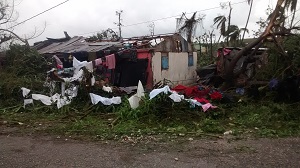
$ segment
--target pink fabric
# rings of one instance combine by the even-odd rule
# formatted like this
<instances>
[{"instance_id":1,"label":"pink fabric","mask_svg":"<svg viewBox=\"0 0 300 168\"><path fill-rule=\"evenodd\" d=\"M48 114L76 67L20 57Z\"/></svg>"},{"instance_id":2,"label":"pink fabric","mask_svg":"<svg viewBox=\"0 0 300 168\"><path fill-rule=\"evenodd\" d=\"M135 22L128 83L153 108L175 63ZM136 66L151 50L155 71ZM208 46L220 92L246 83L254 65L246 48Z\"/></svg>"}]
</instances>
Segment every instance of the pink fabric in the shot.
<instances>
[{"instance_id":1,"label":"pink fabric","mask_svg":"<svg viewBox=\"0 0 300 168\"><path fill-rule=\"evenodd\" d=\"M208 103L203 105L202 106L204 112L205 112L210 108L214 109L218 107L216 106L211 105L213 104Z\"/></svg>"},{"instance_id":2,"label":"pink fabric","mask_svg":"<svg viewBox=\"0 0 300 168\"><path fill-rule=\"evenodd\" d=\"M53 57L58 65L63 65L63 64L59 58L55 55Z\"/></svg>"},{"instance_id":3,"label":"pink fabric","mask_svg":"<svg viewBox=\"0 0 300 168\"><path fill-rule=\"evenodd\" d=\"M115 69L115 63L116 65L115 56L116 55L112 54L107 56L106 57L106 64L109 70L110 69Z\"/></svg>"},{"instance_id":4,"label":"pink fabric","mask_svg":"<svg viewBox=\"0 0 300 168\"><path fill-rule=\"evenodd\" d=\"M99 58L95 60L95 66L98 66L102 64L102 60L103 59Z\"/></svg>"},{"instance_id":5,"label":"pink fabric","mask_svg":"<svg viewBox=\"0 0 300 168\"><path fill-rule=\"evenodd\" d=\"M227 48L223 49L223 53L225 57L227 55L232 51L229 49L225 49Z\"/></svg>"},{"instance_id":6,"label":"pink fabric","mask_svg":"<svg viewBox=\"0 0 300 168\"><path fill-rule=\"evenodd\" d=\"M61 65L57 64L57 69L63 69L63 65Z\"/></svg>"},{"instance_id":7,"label":"pink fabric","mask_svg":"<svg viewBox=\"0 0 300 168\"><path fill-rule=\"evenodd\" d=\"M225 56L229 54L230 54L231 50L229 49L224 48L222 51L223 51L223 55ZM217 55L218 53L218 57L220 57L221 53L221 51L219 49Z\"/></svg>"}]
</instances>

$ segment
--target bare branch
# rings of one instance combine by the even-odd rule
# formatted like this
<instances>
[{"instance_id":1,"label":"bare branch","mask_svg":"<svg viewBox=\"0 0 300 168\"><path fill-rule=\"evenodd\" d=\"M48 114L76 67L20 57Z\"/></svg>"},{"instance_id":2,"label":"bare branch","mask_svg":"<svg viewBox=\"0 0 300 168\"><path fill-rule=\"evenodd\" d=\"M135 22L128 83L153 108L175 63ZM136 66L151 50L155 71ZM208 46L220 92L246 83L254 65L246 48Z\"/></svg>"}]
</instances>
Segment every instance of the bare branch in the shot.
<instances>
[{"instance_id":1,"label":"bare branch","mask_svg":"<svg viewBox=\"0 0 300 168\"><path fill-rule=\"evenodd\" d=\"M39 33L37 35L37 29L35 26L35 30L32 36L28 38L26 38L26 40L30 40L38 37L42 35L45 31L47 26L46 21L43 28L43 30Z\"/></svg>"},{"instance_id":2,"label":"bare branch","mask_svg":"<svg viewBox=\"0 0 300 168\"><path fill-rule=\"evenodd\" d=\"M5 21L0 23L0 25L5 24L9 22L13 22L12 18L14 13L16 12L14 12L15 2L14 4L15 0L12 0L12 2L11 11L8 13L4 13L3 18L0 19L0 20L4 19L4 17L8 15L7 19L6 17L5 20ZM3 12L7 12L6 11L9 7L7 4L5 7L5 11Z\"/></svg>"},{"instance_id":3,"label":"bare branch","mask_svg":"<svg viewBox=\"0 0 300 168\"><path fill-rule=\"evenodd\" d=\"M28 47L29 45L29 44L27 40L22 38L12 31L11 31L7 29L0 29L0 31L8 32L9 33L13 35L17 38L22 42L26 44Z\"/></svg>"}]
</instances>

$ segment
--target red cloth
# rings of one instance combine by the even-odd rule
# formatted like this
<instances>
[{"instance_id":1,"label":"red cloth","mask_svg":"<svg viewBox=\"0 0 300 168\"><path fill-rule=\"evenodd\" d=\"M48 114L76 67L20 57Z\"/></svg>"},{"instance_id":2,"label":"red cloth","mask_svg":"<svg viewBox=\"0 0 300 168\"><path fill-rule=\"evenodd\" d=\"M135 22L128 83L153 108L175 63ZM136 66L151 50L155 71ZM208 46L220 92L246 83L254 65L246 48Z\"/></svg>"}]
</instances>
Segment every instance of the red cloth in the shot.
<instances>
[{"instance_id":1,"label":"red cloth","mask_svg":"<svg viewBox=\"0 0 300 168\"><path fill-rule=\"evenodd\" d=\"M184 94L188 97L205 97L207 94L208 96L208 94L210 90L208 89L203 90L199 90L199 87L197 86L188 87L181 85L180 85L176 86L176 87L171 90L173 90L177 92L180 92Z\"/></svg>"},{"instance_id":2,"label":"red cloth","mask_svg":"<svg viewBox=\"0 0 300 168\"><path fill-rule=\"evenodd\" d=\"M210 96L212 100L218 100L222 99L222 94L218 92L213 92Z\"/></svg>"},{"instance_id":3,"label":"red cloth","mask_svg":"<svg viewBox=\"0 0 300 168\"><path fill-rule=\"evenodd\" d=\"M205 104L210 103L207 99L203 98L195 98L193 99L203 104Z\"/></svg>"},{"instance_id":4,"label":"red cloth","mask_svg":"<svg viewBox=\"0 0 300 168\"><path fill-rule=\"evenodd\" d=\"M106 64L109 70L110 69L115 69L116 60L115 59L115 55L113 54L106 56Z\"/></svg>"},{"instance_id":5,"label":"red cloth","mask_svg":"<svg viewBox=\"0 0 300 168\"><path fill-rule=\"evenodd\" d=\"M187 87L182 85L178 85L171 90L173 90L177 92L185 91L187 88Z\"/></svg>"}]
</instances>

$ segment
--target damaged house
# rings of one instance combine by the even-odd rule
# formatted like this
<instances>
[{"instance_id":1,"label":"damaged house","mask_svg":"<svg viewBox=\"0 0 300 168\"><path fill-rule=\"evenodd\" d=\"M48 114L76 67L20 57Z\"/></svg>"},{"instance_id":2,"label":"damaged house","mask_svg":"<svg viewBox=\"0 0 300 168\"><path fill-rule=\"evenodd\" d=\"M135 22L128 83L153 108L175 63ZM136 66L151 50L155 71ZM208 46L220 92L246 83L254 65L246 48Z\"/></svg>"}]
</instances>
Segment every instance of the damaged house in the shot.
<instances>
[{"instance_id":1,"label":"damaged house","mask_svg":"<svg viewBox=\"0 0 300 168\"><path fill-rule=\"evenodd\" d=\"M60 59L63 64L63 68L67 68L72 67L72 63L71 59L74 57L79 61L86 61L93 62L94 73L100 79L108 81L112 85L120 87L125 87L136 86L139 80L140 80L147 89L151 89L160 82L168 80L171 85L183 84L188 85L196 83L197 79L196 66L197 68L197 53L193 51L192 47L180 34L168 34L152 36L144 36L140 37L126 38L121 41L115 42L110 41L92 42L87 42L84 37L76 36L72 38L65 33L66 37L65 38L57 39L48 38L47 40L40 42L34 44L33 48L37 49L40 54L50 58L55 55Z\"/></svg>"}]
</instances>

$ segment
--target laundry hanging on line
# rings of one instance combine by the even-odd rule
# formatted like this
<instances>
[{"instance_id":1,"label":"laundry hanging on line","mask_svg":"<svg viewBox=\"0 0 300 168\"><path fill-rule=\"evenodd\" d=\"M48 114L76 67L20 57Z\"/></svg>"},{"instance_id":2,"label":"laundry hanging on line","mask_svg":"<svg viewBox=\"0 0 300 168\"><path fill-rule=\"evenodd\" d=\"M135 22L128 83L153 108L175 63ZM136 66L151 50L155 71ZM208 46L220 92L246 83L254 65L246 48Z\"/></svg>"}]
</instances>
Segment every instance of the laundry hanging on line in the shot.
<instances>
[{"instance_id":1,"label":"laundry hanging on line","mask_svg":"<svg viewBox=\"0 0 300 168\"><path fill-rule=\"evenodd\" d=\"M106 60L106 65L108 68L109 69L115 69L116 64L115 55L116 54L110 54L112 55L105 56Z\"/></svg>"}]
</instances>

